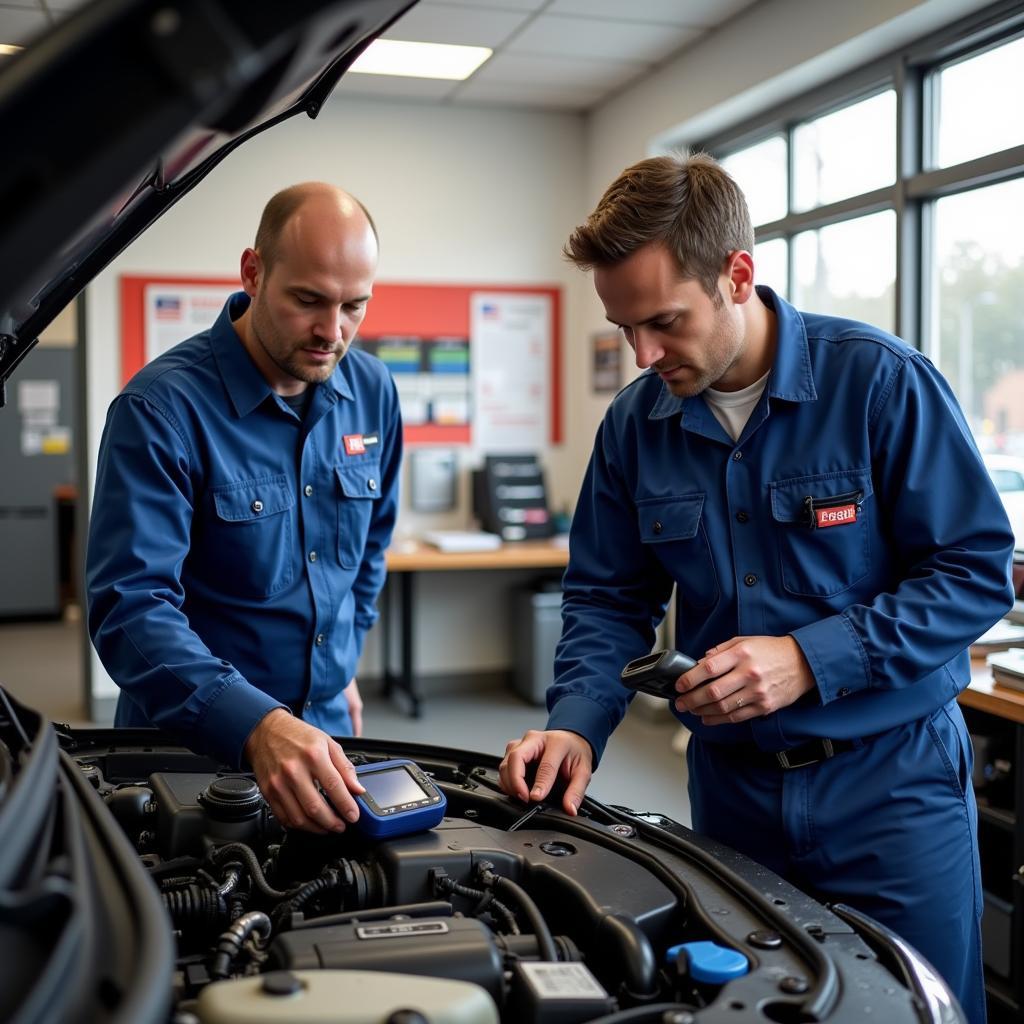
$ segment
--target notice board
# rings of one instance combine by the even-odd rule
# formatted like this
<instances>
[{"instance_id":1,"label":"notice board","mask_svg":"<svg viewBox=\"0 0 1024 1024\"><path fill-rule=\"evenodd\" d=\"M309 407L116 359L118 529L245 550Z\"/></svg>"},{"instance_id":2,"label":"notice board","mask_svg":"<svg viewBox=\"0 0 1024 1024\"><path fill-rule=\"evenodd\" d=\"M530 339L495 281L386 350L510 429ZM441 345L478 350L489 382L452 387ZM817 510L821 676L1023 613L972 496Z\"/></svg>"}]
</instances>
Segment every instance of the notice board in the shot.
<instances>
[{"instance_id":1,"label":"notice board","mask_svg":"<svg viewBox=\"0 0 1024 1024\"><path fill-rule=\"evenodd\" d=\"M381 359L390 369L401 397L406 443L472 444L486 451L537 450L561 440L561 293L558 287L378 283L355 344ZM125 275L121 277L122 380L126 383L146 362L214 322L229 294L240 289L237 279Z\"/></svg>"}]
</instances>

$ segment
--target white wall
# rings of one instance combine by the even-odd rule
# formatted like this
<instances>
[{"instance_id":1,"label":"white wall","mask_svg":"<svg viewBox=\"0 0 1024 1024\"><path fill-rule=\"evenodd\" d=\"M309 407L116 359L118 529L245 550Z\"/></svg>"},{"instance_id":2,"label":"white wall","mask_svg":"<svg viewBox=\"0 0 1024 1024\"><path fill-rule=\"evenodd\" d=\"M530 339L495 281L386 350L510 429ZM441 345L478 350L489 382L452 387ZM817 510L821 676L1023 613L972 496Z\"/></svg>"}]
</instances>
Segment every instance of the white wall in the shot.
<instances>
[{"instance_id":1,"label":"white wall","mask_svg":"<svg viewBox=\"0 0 1024 1024\"><path fill-rule=\"evenodd\" d=\"M122 274L158 273L235 275L241 250L252 242L261 207L273 192L298 180L321 179L335 182L357 194L372 212L383 242L379 281L565 284L562 337L572 339L575 298L586 283L559 258L564 237L586 212L578 184L584 179L583 117L569 114L447 108L432 104L407 104L346 97L343 84L315 122L301 116L274 128L237 151L137 241L87 289L88 343L89 452L93 467L107 406L120 387L118 278ZM506 592L510 581L487 574L458 574L461 578L424 578L420 587L418 670L428 672L502 668L509 663ZM561 445L544 454L555 501L571 500L578 486L578 473L566 469ZM431 525L469 525L465 488L458 512L430 521ZM371 635L361 671L374 675L379 671L378 642ZM106 695L116 691L94 660L94 692ZM418 529L423 523L406 510L399 525L402 531ZM563 408L565 430L575 415L571 398Z\"/></svg>"}]
</instances>

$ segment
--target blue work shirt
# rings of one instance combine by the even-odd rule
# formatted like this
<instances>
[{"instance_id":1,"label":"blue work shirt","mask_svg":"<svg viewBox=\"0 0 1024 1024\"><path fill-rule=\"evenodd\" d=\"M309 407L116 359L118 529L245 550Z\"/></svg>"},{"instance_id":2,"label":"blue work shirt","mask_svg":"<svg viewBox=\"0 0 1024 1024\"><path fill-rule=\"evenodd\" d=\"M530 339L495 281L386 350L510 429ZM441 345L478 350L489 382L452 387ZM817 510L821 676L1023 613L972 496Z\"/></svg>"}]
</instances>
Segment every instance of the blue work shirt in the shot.
<instances>
[{"instance_id":1,"label":"blue work shirt","mask_svg":"<svg viewBox=\"0 0 1024 1024\"><path fill-rule=\"evenodd\" d=\"M684 724L708 742L754 742L764 750L784 749L816 737L859 739L918 718L952 700L969 682L968 646L1012 605L1010 578L1013 538L1006 515L950 388L926 357L884 331L849 320L800 312L761 286L757 293L777 316L777 350L766 387L737 443L728 436L701 395L677 399L654 373L643 374L615 397L600 426L571 529L569 565L564 578L563 626L548 703L548 729L569 729L588 739L597 760L624 713L630 692L617 679L626 662L649 652L675 583L675 645L697 659L713 646L742 635L792 635L809 662L817 687L790 706L741 724L705 726L695 714L678 714ZM811 511L842 508L834 525L812 526Z\"/></svg>"},{"instance_id":2,"label":"blue work shirt","mask_svg":"<svg viewBox=\"0 0 1024 1024\"><path fill-rule=\"evenodd\" d=\"M247 353L232 324L247 309L248 297L232 295L213 327L180 344L141 369L111 405L101 446L89 540L87 578L90 633L102 662L121 690L115 725L156 725L188 745L239 766L248 734L268 711L282 706L329 733L348 733L349 714L344 689L353 677L366 634L376 619L375 601L385 578L385 553L396 517L402 440L399 404L394 383L378 359L350 349L327 381L317 386L303 419L275 394Z\"/></svg>"}]
</instances>

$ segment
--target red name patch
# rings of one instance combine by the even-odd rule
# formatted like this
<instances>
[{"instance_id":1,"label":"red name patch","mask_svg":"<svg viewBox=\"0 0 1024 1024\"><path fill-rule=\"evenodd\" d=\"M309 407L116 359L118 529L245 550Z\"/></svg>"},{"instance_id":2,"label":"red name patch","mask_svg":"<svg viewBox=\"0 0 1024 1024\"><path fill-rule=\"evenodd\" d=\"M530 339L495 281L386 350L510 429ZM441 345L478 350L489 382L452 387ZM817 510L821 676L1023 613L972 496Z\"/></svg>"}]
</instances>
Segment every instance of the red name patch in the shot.
<instances>
[{"instance_id":1,"label":"red name patch","mask_svg":"<svg viewBox=\"0 0 1024 1024\"><path fill-rule=\"evenodd\" d=\"M816 525L820 528L844 525L855 522L857 515L857 506L853 504L834 507L815 509Z\"/></svg>"},{"instance_id":2,"label":"red name patch","mask_svg":"<svg viewBox=\"0 0 1024 1024\"><path fill-rule=\"evenodd\" d=\"M343 436L344 445L347 455L365 454L365 447L364 438L362 434L348 435Z\"/></svg>"}]
</instances>

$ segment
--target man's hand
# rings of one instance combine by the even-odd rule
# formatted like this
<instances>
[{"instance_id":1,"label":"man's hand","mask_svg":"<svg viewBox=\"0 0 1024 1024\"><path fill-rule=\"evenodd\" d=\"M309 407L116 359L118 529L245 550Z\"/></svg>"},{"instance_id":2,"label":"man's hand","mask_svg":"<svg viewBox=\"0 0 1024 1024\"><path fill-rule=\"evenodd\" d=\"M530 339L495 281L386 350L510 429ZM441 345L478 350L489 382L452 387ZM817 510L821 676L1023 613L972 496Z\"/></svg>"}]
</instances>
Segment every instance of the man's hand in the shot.
<instances>
[{"instance_id":1,"label":"man's hand","mask_svg":"<svg viewBox=\"0 0 1024 1024\"><path fill-rule=\"evenodd\" d=\"M675 701L675 709L699 715L705 725L736 723L763 716L794 703L798 698L816 687L815 679L800 647L792 637L753 636L734 638L709 650L696 666L680 677L676 684L682 695Z\"/></svg>"},{"instance_id":2,"label":"man's hand","mask_svg":"<svg viewBox=\"0 0 1024 1024\"><path fill-rule=\"evenodd\" d=\"M352 725L352 735L357 738L363 735L363 703L356 679L354 677L344 691L347 700L349 713Z\"/></svg>"},{"instance_id":3,"label":"man's hand","mask_svg":"<svg viewBox=\"0 0 1024 1024\"><path fill-rule=\"evenodd\" d=\"M261 790L279 822L286 826L323 834L329 831L340 832L345 830L345 821L355 822L360 814L352 794L366 791L358 781L355 769L339 744L320 730L294 717L284 709L278 708L269 713L256 725L245 744L244 753L255 774ZM329 804L317 788L318 783L329 799Z\"/></svg>"},{"instance_id":4,"label":"man's hand","mask_svg":"<svg viewBox=\"0 0 1024 1024\"><path fill-rule=\"evenodd\" d=\"M509 740L499 771L501 788L508 794L525 802L543 800L550 792L559 774L568 782L562 801L564 810L569 814L575 816L591 778L593 758L590 744L578 734L563 730L540 731L530 730L519 740ZM539 761L532 790L527 788L526 769L533 761Z\"/></svg>"}]
</instances>

